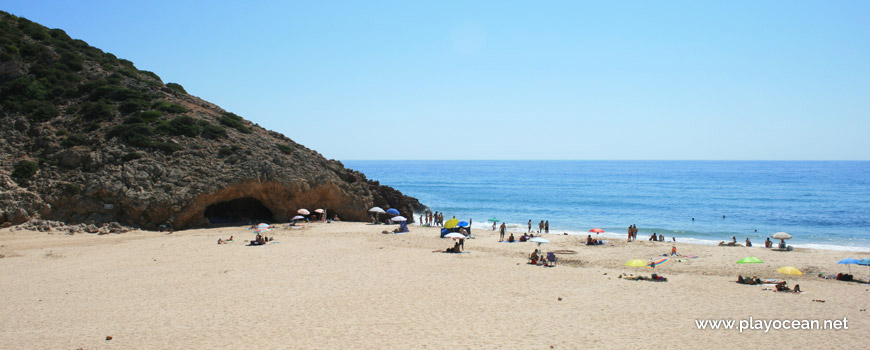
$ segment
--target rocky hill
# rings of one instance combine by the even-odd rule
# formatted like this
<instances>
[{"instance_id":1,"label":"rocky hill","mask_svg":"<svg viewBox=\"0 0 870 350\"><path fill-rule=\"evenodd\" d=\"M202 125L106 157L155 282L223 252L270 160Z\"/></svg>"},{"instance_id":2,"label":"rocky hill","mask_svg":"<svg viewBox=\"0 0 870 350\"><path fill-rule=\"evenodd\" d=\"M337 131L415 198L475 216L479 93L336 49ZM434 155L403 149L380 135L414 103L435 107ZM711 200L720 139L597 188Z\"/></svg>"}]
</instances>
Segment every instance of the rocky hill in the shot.
<instances>
[{"instance_id":1,"label":"rocky hill","mask_svg":"<svg viewBox=\"0 0 870 350\"><path fill-rule=\"evenodd\" d=\"M368 220L367 209L373 206L392 207L404 213L424 209L418 201L366 177L295 142L281 134L263 128L213 104L188 94L180 84L163 82L157 74L137 69L134 64L69 37L63 30L46 28L23 18L0 11L0 225L18 224L33 218L79 223L99 223L114 222L152 229L167 222L178 228L253 219L281 221L293 217L299 208L326 208L330 218L336 214L345 220Z\"/></svg>"}]
</instances>

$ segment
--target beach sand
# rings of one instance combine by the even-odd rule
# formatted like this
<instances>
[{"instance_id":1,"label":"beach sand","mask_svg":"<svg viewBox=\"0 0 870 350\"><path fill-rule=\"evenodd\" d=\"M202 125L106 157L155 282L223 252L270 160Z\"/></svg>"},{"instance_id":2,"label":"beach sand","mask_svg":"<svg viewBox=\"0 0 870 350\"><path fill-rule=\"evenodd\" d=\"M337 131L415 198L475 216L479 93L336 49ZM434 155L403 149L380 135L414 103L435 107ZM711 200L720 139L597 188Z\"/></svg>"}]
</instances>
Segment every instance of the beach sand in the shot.
<instances>
[{"instance_id":1,"label":"beach sand","mask_svg":"<svg viewBox=\"0 0 870 350\"><path fill-rule=\"evenodd\" d=\"M465 241L468 254L433 253L453 245L451 240L438 238L438 229L412 225L410 233L398 235L379 233L396 226L343 223L313 223L301 230L273 229L274 243L262 247L245 246L254 235L243 227L188 230L171 234L142 231L100 236L91 234L68 235L0 229L0 347L10 349L177 349L181 348L419 349L517 348L550 349L669 347L762 348L859 348L866 346L870 320L870 284L821 279L813 274L847 272L847 266L835 264L844 257L867 258L870 254L821 250L771 251L763 248L723 247L676 244L680 253L698 258L675 258L654 270L670 279L665 283L617 279L621 273L650 274L651 269L623 267L629 259L655 259L670 252L671 243L612 241L613 245L586 247L579 236L546 235L552 243L541 246L545 251L570 250L576 254L559 254L560 262L555 268L527 265L526 256L537 247L532 243L498 243L495 231L473 230L476 238ZM698 330L695 319L766 320L848 320L846 330ZM735 284L738 273L799 283L805 294L776 293L759 286ZM799 277L777 274L776 267L795 266L807 274ZM746 256L760 257L765 264L739 265L734 262ZM868 267L853 265L854 277L867 280ZM235 242L218 246L217 239L235 235Z\"/></svg>"}]
</instances>

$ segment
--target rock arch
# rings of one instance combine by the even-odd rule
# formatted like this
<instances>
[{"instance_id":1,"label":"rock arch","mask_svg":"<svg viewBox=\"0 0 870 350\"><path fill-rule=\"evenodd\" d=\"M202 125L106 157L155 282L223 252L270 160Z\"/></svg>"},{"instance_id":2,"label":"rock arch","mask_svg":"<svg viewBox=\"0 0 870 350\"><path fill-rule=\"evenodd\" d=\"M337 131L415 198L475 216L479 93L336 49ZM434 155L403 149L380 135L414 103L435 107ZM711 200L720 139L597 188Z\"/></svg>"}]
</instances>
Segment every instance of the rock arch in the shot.
<instances>
[{"instance_id":1,"label":"rock arch","mask_svg":"<svg viewBox=\"0 0 870 350\"><path fill-rule=\"evenodd\" d=\"M274 216L271 210L258 200L252 197L242 197L212 204L206 207L203 216L208 219L210 224L246 223L251 220L258 222L270 222L274 221Z\"/></svg>"}]
</instances>

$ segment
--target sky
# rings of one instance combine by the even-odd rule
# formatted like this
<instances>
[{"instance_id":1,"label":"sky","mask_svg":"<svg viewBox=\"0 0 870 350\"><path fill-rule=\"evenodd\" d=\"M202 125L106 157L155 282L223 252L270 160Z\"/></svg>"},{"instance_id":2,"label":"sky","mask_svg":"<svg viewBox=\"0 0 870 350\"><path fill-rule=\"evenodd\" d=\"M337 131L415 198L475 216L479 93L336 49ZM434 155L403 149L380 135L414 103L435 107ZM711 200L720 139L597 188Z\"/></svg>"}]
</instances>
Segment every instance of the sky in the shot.
<instances>
[{"instance_id":1,"label":"sky","mask_svg":"<svg viewBox=\"0 0 870 350\"><path fill-rule=\"evenodd\" d=\"M709 160L870 160L870 1L309 1L70 1L4 0L0 9L52 28L61 28L74 37L160 75L164 82L181 83L187 91L317 151L334 160L434 159Z\"/></svg>"}]
</instances>

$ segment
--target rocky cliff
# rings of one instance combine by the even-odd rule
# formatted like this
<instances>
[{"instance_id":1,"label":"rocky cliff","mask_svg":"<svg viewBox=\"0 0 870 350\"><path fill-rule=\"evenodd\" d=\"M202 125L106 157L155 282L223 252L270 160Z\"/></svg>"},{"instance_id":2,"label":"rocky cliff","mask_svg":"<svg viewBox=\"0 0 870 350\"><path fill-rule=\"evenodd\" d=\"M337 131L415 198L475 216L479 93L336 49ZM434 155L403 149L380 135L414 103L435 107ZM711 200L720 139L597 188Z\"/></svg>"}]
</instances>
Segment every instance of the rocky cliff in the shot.
<instances>
[{"instance_id":1,"label":"rocky cliff","mask_svg":"<svg viewBox=\"0 0 870 350\"><path fill-rule=\"evenodd\" d=\"M299 208L327 208L329 218L336 214L345 220L367 220L370 206L394 207L404 214L424 208L418 201L366 177L295 142L280 133L267 130L213 104L190 95L177 83L163 83L157 74L136 69L134 64L69 37L61 29L49 29L23 18L0 12L0 224L18 224L33 218L79 223L117 222L151 229L168 222L178 228L252 219L281 221L291 219Z\"/></svg>"}]
</instances>

